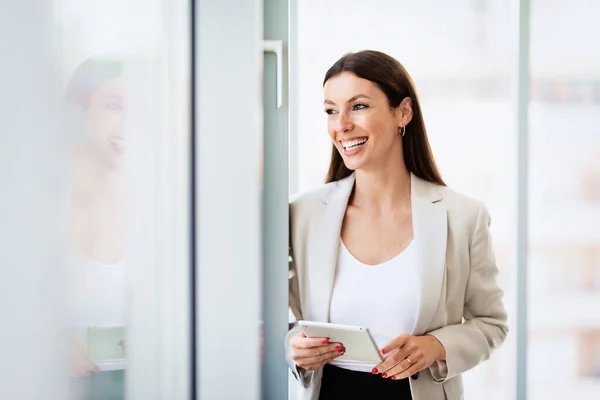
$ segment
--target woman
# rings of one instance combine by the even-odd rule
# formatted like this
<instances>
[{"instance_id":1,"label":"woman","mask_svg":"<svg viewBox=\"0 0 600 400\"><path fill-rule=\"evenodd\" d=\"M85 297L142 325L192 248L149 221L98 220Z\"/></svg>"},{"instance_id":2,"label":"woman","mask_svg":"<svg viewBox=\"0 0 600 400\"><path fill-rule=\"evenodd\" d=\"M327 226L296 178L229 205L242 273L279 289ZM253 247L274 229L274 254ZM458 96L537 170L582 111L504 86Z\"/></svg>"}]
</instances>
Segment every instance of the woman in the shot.
<instances>
[{"instance_id":1,"label":"woman","mask_svg":"<svg viewBox=\"0 0 600 400\"><path fill-rule=\"evenodd\" d=\"M428 141L418 98L411 79L402 65L390 56L373 50L344 55L329 69L324 80L324 102L333 149L326 185L292 199L290 206L291 252L290 306L297 319L365 326L372 332L384 358L379 365L336 360L344 351L344 343L329 343L326 339L308 338L295 326L286 337L288 360L296 377L303 384L303 399L334 399L457 400L463 397L461 374L487 359L492 351L502 344L507 334L506 313L502 300L503 293L496 281L498 270L495 263L489 228L490 218L483 204L457 193L446 187L437 169Z\"/></svg>"},{"instance_id":2,"label":"woman","mask_svg":"<svg viewBox=\"0 0 600 400\"><path fill-rule=\"evenodd\" d=\"M106 57L95 57L87 60L75 71L66 90L67 115L66 120L74 144L72 153L73 175L68 221L68 248L70 273L72 314L69 335L71 384L70 399L115 399L124 398L124 357L126 345L122 339L126 317L126 301L124 253L124 158L126 147L123 118L123 63L118 59ZM107 340L114 341L111 352L105 351ZM96 345L91 349L87 340L92 340ZM102 359L93 361L94 356Z\"/></svg>"}]
</instances>

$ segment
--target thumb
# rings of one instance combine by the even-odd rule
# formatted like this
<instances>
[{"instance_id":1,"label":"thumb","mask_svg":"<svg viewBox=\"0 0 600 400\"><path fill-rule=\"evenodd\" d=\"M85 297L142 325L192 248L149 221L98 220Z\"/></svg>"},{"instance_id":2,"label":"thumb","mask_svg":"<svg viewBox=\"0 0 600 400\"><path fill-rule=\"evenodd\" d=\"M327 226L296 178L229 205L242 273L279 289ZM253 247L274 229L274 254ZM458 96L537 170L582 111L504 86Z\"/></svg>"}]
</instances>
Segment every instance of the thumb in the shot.
<instances>
[{"instance_id":1,"label":"thumb","mask_svg":"<svg viewBox=\"0 0 600 400\"><path fill-rule=\"evenodd\" d=\"M393 350L403 346L407 341L410 336L411 335L405 334L394 339L384 347L381 349L381 353L384 354L391 352Z\"/></svg>"}]
</instances>

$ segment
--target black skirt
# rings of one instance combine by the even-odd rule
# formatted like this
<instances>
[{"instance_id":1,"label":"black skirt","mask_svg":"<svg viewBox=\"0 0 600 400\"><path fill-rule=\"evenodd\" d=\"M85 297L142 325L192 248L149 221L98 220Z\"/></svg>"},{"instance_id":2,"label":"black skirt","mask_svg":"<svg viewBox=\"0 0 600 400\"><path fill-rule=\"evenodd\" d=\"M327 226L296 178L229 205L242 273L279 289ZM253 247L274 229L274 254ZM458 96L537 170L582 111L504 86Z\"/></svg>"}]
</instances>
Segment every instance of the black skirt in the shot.
<instances>
[{"instance_id":1,"label":"black skirt","mask_svg":"<svg viewBox=\"0 0 600 400\"><path fill-rule=\"evenodd\" d=\"M319 397L319 400L351 400L355 399L408 400L412 400L409 379L393 380L389 378L382 378L381 374L375 375L371 373L354 371L337 367L327 364L324 368Z\"/></svg>"}]
</instances>

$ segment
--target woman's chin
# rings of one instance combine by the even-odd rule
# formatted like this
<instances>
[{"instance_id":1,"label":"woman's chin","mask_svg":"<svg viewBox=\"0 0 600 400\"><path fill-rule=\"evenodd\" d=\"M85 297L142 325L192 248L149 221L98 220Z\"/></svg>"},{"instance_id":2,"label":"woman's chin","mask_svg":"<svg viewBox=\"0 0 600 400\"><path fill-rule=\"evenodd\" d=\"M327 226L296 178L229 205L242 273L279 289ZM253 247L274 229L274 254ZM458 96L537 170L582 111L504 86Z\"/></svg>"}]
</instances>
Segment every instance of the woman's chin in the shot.
<instances>
[{"instance_id":1,"label":"woman's chin","mask_svg":"<svg viewBox=\"0 0 600 400\"><path fill-rule=\"evenodd\" d=\"M362 168L364 166L364 162L360 160L358 160L348 159L344 158L344 163L347 169L352 170L350 171L355 171Z\"/></svg>"}]
</instances>

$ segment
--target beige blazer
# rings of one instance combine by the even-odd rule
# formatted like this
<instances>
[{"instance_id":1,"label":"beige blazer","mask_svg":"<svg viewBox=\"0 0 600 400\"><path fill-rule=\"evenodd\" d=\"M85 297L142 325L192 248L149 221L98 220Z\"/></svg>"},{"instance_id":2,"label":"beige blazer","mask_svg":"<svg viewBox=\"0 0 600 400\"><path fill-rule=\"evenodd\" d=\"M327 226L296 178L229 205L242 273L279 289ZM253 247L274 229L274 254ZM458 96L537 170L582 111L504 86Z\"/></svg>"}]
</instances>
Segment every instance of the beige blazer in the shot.
<instances>
[{"instance_id":1,"label":"beige blazer","mask_svg":"<svg viewBox=\"0 0 600 400\"><path fill-rule=\"evenodd\" d=\"M498 271L495 261L489 228L490 218L483 204L444 187L427 182L411 175L411 192L414 238L421 270L420 297L417 321L411 335L431 334L445 346L447 358L445 362L436 362L429 368L411 377L410 382L414 400L463 400L463 387L461 374L489 358L492 351L502 344L507 334L507 316L502 300L503 292L496 282ZM341 227L348 201L354 185L354 174L344 180L327 184L313 191L296 196L290 201L290 307L296 319L329 322L329 311L339 247ZM319 395L322 370L312 371L297 370L289 352L288 339L299 331L295 326L286 337L286 355L292 371L300 383L299 395L302 400L317 400Z\"/></svg>"}]
</instances>

